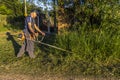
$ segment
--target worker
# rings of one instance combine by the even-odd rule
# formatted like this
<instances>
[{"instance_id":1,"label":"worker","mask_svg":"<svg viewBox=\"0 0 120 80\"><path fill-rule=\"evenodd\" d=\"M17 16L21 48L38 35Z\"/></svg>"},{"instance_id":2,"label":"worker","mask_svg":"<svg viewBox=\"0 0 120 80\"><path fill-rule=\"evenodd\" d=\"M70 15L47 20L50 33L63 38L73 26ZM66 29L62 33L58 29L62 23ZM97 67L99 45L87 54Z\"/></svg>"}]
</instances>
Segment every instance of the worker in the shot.
<instances>
[{"instance_id":1,"label":"worker","mask_svg":"<svg viewBox=\"0 0 120 80\"><path fill-rule=\"evenodd\" d=\"M35 18L38 16L38 12L36 10L32 10L34 11L31 11L30 15L26 17L25 22L25 29L23 30L25 38L25 40L21 48L20 49L20 50L17 55L17 57L23 57L21 56L25 53L23 52L28 52L29 56L31 57L29 58L35 58L34 51L34 44L33 40L34 40L36 36L36 32L42 34L44 37L45 35L45 33L40 30L38 26L37 26L35 22Z\"/></svg>"}]
</instances>

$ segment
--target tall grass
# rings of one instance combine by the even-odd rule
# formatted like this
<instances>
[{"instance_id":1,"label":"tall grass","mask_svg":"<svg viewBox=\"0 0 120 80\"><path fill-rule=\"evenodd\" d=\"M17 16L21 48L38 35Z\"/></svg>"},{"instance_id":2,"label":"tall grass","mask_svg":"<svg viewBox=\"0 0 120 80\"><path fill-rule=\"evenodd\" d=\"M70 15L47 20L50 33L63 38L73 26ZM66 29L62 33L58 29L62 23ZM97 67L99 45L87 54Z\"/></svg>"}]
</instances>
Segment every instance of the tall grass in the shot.
<instances>
[{"instance_id":1,"label":"tall grass","mask_svg":"<svg viewBox=\"0 0 120 80\"><path fill-rule=\"evenodd\" d=\"M56 50L52 49L50 49L51 54L52 52L51 56L50 56L56 69L55 70L59 72L62 71L69 74L75 74L96 75L111 76L115 75L120 76L120 19L119 5L115 3L116 4L112 5L108 3L105 4L104 1L99 4L100 3L95 3L93 6L93 8L89 8L87 7L92 7L87 5L83 6L80 6L77 10L76 14L75 14L77 18L82 23L76 22L72 27L72 29L64 30L63 29L60 35L57 35L54 45L61 47L68 50L75 53L73 53L73 54ZM82 11L82 16L81 14Z\"/></svg>"},{"instance_id":2,"label":"tall grass","mask_svg":"<svg viewBox=\"0 0 120 80\"><path fill-rule=\"evenodd\" d=\"M120 47L120 36L118 36L119 32L119 30L117 30L115 31L114 36L112 30L109 32L109 30L104 29L89 31L85 31L85 30L81 28L79 32L73 31L69 31L61 32L64 34L58 35L57 34L57 39L54 45L61 47L68 50L75 53L72 53L74 54L53 50L55 49L51 49L52 56L53 60L54 63L55 61L55 65L57 65L59 71L64 71L68 73L75 74L83 74L100 75L100 74L107 75L119 75L120 73L120 63L119 65L120 59L120 53L119 55Z\"/></svg>"},{"instance_id":3,"label":"tall grass","mask_svg":"<svg viewBox=\"0 0 120 80\"><path fill-rule=\"evenodd\" d=\"M8 30L7 29L3 27L3 26L7 24L7 20L6 22L7 16L5 15L1 15L0 13L0 32L4 31Z\"/></svg>"}]
</instances>

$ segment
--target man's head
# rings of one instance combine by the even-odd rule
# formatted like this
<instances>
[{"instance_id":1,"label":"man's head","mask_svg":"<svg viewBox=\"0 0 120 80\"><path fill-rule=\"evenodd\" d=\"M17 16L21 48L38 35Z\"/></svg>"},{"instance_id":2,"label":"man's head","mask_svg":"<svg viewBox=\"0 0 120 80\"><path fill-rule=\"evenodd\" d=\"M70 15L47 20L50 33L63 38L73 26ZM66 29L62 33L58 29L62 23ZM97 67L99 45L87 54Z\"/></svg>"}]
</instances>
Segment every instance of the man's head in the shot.
<instances>
[{"instance_id":1,"label":"man's head","mask_svg":"<svg viewBox=\"0 0 120 80\"><path fill-rule=\"evenodd\" d=\"M38 16L38 12L36 10L32 10L31 12L31 16L32 18L36 18Z\"/></svg>"}]
</instances>

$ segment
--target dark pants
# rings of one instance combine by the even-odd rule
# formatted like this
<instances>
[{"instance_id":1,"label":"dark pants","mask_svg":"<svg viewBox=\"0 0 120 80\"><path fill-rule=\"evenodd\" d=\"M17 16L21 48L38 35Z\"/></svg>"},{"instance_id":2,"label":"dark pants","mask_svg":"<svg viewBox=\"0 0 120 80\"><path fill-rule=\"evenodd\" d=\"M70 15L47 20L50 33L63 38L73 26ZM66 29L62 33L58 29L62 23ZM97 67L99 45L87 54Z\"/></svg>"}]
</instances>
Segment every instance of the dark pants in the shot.
<instances>
[{"instance_id":1,"label":"dark pants","mask_svg":"<svg viewBox=\"0 0 120 80\"><path fill-rule=\"evenodd\" d=\"M17 56L17 57L21 57L24 53L24 52L28 52L28 53L31 58L35 58L34 51L34 42L31 40L30 39L28 36L30 34L25 34L26 38L27 38L24 42Z\"/></svg>"}]
</instances>

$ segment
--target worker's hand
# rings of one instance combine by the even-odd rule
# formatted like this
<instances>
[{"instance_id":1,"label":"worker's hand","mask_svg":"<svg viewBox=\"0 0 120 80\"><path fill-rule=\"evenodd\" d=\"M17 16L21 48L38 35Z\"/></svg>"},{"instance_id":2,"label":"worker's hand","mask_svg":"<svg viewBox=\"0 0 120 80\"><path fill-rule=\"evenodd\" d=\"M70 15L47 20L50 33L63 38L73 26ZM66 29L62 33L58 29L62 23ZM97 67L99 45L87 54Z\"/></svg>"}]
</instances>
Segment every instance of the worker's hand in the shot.
<instances>
[{"instance_id":1,"label":"worker's hand","mask_svg":"<svg viewBox=\"0 0 120 80\"><path fill-rule=\"evenodd\" d=\"M35 39L35 34L33 34L35 33L31 34L31 39Z\"/></svg>"},{"instance_id":2,"label":"worker's hand","mask_svg":"<svg viewBox=\"0 0 120 80\"><path fill-rule=\"evenodd\" d=\"M42 36L45 36L45 33L43 32L41 32Z\"/></svg>"},{"instance_id":3,"label":"worker's hand","mask_svg":"<svg viewBox=\"0 0 120 80\"><path fill-rule=\"evenodd\" d=\"M38 37L39 33L37 31L35 34L35 37Z\"/></svg>"}]
</instances>

